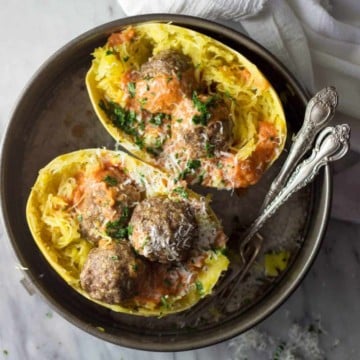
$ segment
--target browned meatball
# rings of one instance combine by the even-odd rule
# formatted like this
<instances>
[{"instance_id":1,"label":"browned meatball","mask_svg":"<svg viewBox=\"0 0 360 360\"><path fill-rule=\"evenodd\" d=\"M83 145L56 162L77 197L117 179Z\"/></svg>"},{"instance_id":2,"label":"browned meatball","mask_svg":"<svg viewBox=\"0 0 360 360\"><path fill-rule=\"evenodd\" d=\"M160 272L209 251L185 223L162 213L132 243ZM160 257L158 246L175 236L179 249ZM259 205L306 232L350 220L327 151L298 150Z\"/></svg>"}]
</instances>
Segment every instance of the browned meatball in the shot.
<instances>
[{"instance_id":1,"label":"browned meatball","mask_svg":"<svg viewBox=\"0 0 360 360\"><path fill-rule=\"evenodd\" d=\"M160 52L151 58L145 63L141 67L141 72L142 76L149 77L155 77L160 74L173 75L171 74L183 73L193 68L193 66L191 58L175 50L165 50Z\"/></svg>"},{"instance_id":2,"label":"browned meatball","mask_svg":"<svg viewBox=\"0 0 360 360\"><path fill-rule=\"evenodd\" d=\"M90 175L79 180L80 184L75 198L76 205L76 211L80 224L80 233L87 239L95 243L107 233L109 229L107 225L116 223L118 229L125 225L129 218L130 210L137 202L141 200L141 192L135 183L131 181L124 172L116 168L109 168L107 169L100 169ZM117 238L122 237L117 235L110 229L109 236Z\"/></svg>"},{"instance_id":3,"label":"browned meatball","mask_svg":"<svg viewBox=\"0 0 360 360\"><path fill-rule=\"evenodd\" d=\"M129 237L131 243L136 251L150 260L165 263L176 261L182 261L186 259L194 241L198 236L198 230L197 223L191 208L187 203L180 201L176 201L160 196L146 199L136 206L132 215L130 222L132 229L132 233Z\"/></svg>"},{"instance_id":4,"label":"browned meatball","mask_svg":"<svg viewBox=\"0 0 360 360\"><path fill-rule=\"evenodd\" d=\"M229 122L217 121L211 123L207 126L197 126L186 130L183 135L185 143L189 146L189 150L191 158L212 157L216 151L227 151L232 141L230 137L231 133L229 129Z\"/></svg>"},{"instance_id":5,"label":"browned meatball","mask_svg":"<svg viewBox=\"0 0 360 360\"><path fill-rule=\"evenodd\" d=\"M133 96L133 102L135 109L140 108L148 111L153 114L158 113L171 114L177 103L187 96L190 96L195 85L194 67L190 58L187 56L174 50L166 50L152 57L149 61L142 65L138 78L134 85L135 87L135 92Z\"/></svg>"},{"instance_id":6,"label":"browned meatball","mask_svg":"<svg viewBox=\"0 0 360 360\"><path fill-rule=\"evenodd\" d=\"M144 274L144 265L140 258L136 257L129 243L125 241L120 241L110 245L97 247L91 250L85 263L80 275L80 282L83 289L89 294L91 298L111 304L120 304L136 295L139 284Z\"/></svg>"},{"instance_id":7,"label":"browned meatball","mask_svg":"<svg viewBox=\"0 0 360 360\"><path fill-rule=\"evenodd\" d=\"M173 127L173 136L177 138L182 143L190 158L213 157L218 151L228 151L229 148L233 141L232 129L233 125L231 120L230 111L227 105L219 99L213 99L208 96L202 95L198 98L204 105L208 100L208 104L204 106L203 112L201 114L194 104L194 101L188 100L183 101L178 108L175 113L176 118L180 118L182 122L174 122Z\"/></svg>"}]
</instances>

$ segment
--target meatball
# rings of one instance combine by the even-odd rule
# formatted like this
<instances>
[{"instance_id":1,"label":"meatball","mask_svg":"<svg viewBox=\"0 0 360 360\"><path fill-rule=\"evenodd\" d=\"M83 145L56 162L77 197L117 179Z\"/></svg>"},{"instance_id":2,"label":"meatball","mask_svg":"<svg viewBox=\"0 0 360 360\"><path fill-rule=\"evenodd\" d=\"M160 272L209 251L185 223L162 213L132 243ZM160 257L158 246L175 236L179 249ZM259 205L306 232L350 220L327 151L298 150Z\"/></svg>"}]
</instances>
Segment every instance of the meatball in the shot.
<instances>
[{"instance_id":1,"label":"meatball","mask_svg":"<svg viewBox=\"0 0 360 360\"><path fill-rule=\"evenodd\" d=\"M131 243L137 252L152 261L157 261L161 263L167 263L175 261L182 261L186 259L194 241L198 236L198 227L195 217L191 208L187 203L180 201L175 201L165 197L160 196L146 199L136 206L132 215L130 222L132 229L132 233L129 237Z\"/></svg>"},{"instance_id":2,"label":"meatball","mask_svg":"<svg viewBox=\"0 0 360 360\"><path fill-rule=\"evenodd\" d=\"M80 223L80 232L83 237L90 241L97 243L104 235L107 231L109 223L116 223L118 229L125 225L129 218L130 210L137 202L141 200L141 192L135 183L133 183L124 172L116 168L110 168L106 169L101 169L88 176L81 179L77 195L75 196L76 208L76 213ZM113 231L108 236L117 238L121 237L119 233L115 235ZM79 199L77 202L76 197Z\"/></svg>"},{"instance_id":3,"label":"meatball","mask_svg":"<svg viewBox=\"0 0 360 360\"><path fill-rule=\"evenodd\" d=\"M135 84L135 92L133 100L134 106L142 109L154 114L156 113L171 114L175 106L186 96L190 96L195 85L194 67L190 58L187 56L174 50L166 50L152 57L149 61L142 65L138 79Z\"/></svg>"},{"instance_id":4,"label":"meatball","mask_svg":"<svg viewBox=\"0 0 360 360\"><path fill-rule=\"evenodd\" d=\"M209 102L202 114L196 108L193 102L189 99L182 102L175 112L175 117L183 120L179 123L175 122L172 129L174 137L178 138L186 150L190 158L212 157L216 152L228 150L233 141L232 130L233 125L231 120L230 111L227 105L223 101L216 99L210 102L210 97L203 95L201 97L203 103Z\"/></svg>"},{"instance_id":5,"label":"meatball","mask_svg":"<svg viewBox=\"0 0 360 360\"><path fill-rule=\"evenodd\" d=\"M216 151L227 151L231 143L231 134L229 130L229 122L218 121L210 123L208 126L198 126L191 129L186 130L183 135L184 140L189 150L191 158L212 157Z\"/></svg>"},{"instance_id":6,"label":"meatball","mask_svg":"<svg viewBox=\"0 0 360 360\"><path fill-rule=\"evenodd\" d=\"M141 72L143 76L148 77L155 77L160 74L173 75L171 74L182 73L194 68L191 59L191 58L175 50L169 50L160 52L151 58L148 62L144 63L141 67Z\"/></svg>"},{"instance_id":7,"label":"meatball","mask_svg":"<svg viewBox=\"0 0 360 360\"><path fill-rule=\"evenodd\" d=\"M112 243L108 245L96 247L91 250L80 274L80 279L81 287L89 294L91 298L111 304L119 304L133 297L137 294L139 284L144 275L145 266L141 259L136 257L133 250L128 242L124 241L120 241L117 243Z\"/></svg>"}]
</instances>

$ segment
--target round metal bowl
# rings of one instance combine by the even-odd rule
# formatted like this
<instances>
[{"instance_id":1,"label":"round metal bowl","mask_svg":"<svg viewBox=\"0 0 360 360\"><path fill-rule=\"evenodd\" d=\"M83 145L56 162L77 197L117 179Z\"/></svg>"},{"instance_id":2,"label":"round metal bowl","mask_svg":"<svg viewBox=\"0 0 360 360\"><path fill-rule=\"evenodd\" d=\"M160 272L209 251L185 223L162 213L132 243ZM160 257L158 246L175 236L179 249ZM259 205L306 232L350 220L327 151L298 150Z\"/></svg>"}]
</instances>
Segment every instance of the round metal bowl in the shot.
<instances>
[{"instance_id":1,"label":"round metal bowl","mask_svg":"<svg viewBox=\"0 0 360 360\"><path fill-rule=\"evenodd\" d=\"M81 148L106 146L113 147L114 142L96 119L86 92L84 81L85 74L91 63L91 53L95 48L104 44L108 35L128 25L149 21L169 22L196 30L222 42L243 54L262 71L280 95L288 121L289 137L301 127L308 96L282 64L263 48L247 37L220 24L193 17L174 15L159 14L124 18L93 29L80 36L55 53L39 70L25 90L13 114L4 139L1 162L1 191L3 215L8 234L21 265L29 269L25 274L39 292L62 316L80 328L109 342L137 349L156 351L174 351L194 349L226 340L247 330L262 320L278 307L294 290L301 281L316 256L326 227L330 207L331 179L329 167L324 168L314 182L285 205L285 210L276 215L277 219L269 221L264 231L271 237L269 229L279 228L277 237L286 236L281 228L279 219L293 217L298 225L296 250L287 270L266 289L258 291L256 296L248 306L230 311L221 321L211 318L205 323L200 322L190 327L181 321L184 313L160 319L156 318L147 319L112 312L85 299L65 283L52 269L39 251L29 232L25 216L25 206L28 195L40 169L57 155ZM280 158L259 184L241 195L241 204L252 203L259 205L273 177L283 162ZM214 193L214 209L226 225L229 221L229 215L222 204L229 201L229 193ZM258 206L251 211L244 211L232 217L232 221L247 223L255 216Z\"/></svg>"}]
</instances>

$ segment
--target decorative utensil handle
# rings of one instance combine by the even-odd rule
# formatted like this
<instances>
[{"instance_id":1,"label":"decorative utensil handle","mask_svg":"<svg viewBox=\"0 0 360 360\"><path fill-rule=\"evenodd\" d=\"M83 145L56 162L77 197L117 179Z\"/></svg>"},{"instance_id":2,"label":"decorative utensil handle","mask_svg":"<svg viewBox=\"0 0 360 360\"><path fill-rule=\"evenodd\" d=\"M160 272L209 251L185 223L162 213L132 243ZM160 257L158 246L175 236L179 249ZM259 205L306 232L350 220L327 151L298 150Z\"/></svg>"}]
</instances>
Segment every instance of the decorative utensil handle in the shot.
<instances>
[{"instance_id":1,"label":"decorative utensil handle","mask_svg":"<svg viewBox=\"0 0 360 360\"><path fill-rule=\"evenodd\" d=\"M349 148L350 128L347 124L343 124L332 127L328 127L322 130L317 139L313 150L310 156L298 165L285 186L272 201L267 205L262 213L249 228L240 246L242 249L259 230L263 225L288 198L297 191L304 187L312 181L321 167L332 161L342 158L347 152Z\"/></svg>"},{"instance_id":2,"label":"decorative utensil handle","mask_svg":"<svg viewBox=\"0 0 360 360\"><path fill-rule=\"evenodd\" d=\"M285 185L289 176L293 171L295 167L312 145L315 138L319 131L323 129L333 116L338 102L338 96L335 87L326 87L320 91L308 102L305 113L303 125L294 139L285 163L277 176L272 183L269 191L266 196L262 206L262 210L270 203Z\"/></svg>"}]
</instances>

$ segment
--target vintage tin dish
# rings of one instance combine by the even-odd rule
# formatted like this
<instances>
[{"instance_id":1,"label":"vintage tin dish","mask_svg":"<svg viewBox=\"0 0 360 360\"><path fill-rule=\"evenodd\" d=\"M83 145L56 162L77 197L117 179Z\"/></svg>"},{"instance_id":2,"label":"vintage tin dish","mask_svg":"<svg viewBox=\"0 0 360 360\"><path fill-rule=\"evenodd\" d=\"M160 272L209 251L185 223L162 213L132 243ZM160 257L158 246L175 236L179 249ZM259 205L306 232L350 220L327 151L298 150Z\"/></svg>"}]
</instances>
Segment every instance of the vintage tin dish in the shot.
<instances>
[{"instance_id":1,"label":"vintage tin dish","mask_svg":"<svg viewBox=\"0 0 360 360\"><path fill-rule=\"evenodd\" d=\"M223 42L241 53L258 66L272 84L282 99L289 127L289 137L300 128L308 98L306 93L282 64L263 48L247 37L225 26L198 18L179 15L158 14L124 18L98 27L78 37L58 51L41 67L23 93L12 116L3 143L1 162L1 205L8 234L21 265L29 269L25 275L43 297L65 318L80 328L102 339L120 345L138 349L156 351L176 351L193 349L221 342L245 331L261 321L279 306L294 290L299 284L315 258L325 231L331 203L331 176L329 167L325 168L312 184L291 199L263 229L268 241L264 251L269 251L280 243L290 247L293 254L287 271L269 283L263 284L247 282L239 294L240 298L249 292L253 295L247 299L247 305L238 307L235 300L225 315L187 322L184 313L164 318L154 318L146 319L115 313L83 298L64 282L50 267L32 239L25 219L25 208L26 200L39 169L56 156L76 149L105 146L114 149L114 142L97 120L87 95L84 83L85 74L91 62L91 53L94 48L103 44L109 34L127 25L149 21L170 22L196 30ZM259 184L243 193L235 194L213 191L213 208L223 222L233 242L238 240L236 229L248 225L255 216L271 180L278 170L286 154L285 152Z\"/></svg>"}]
</instances>

